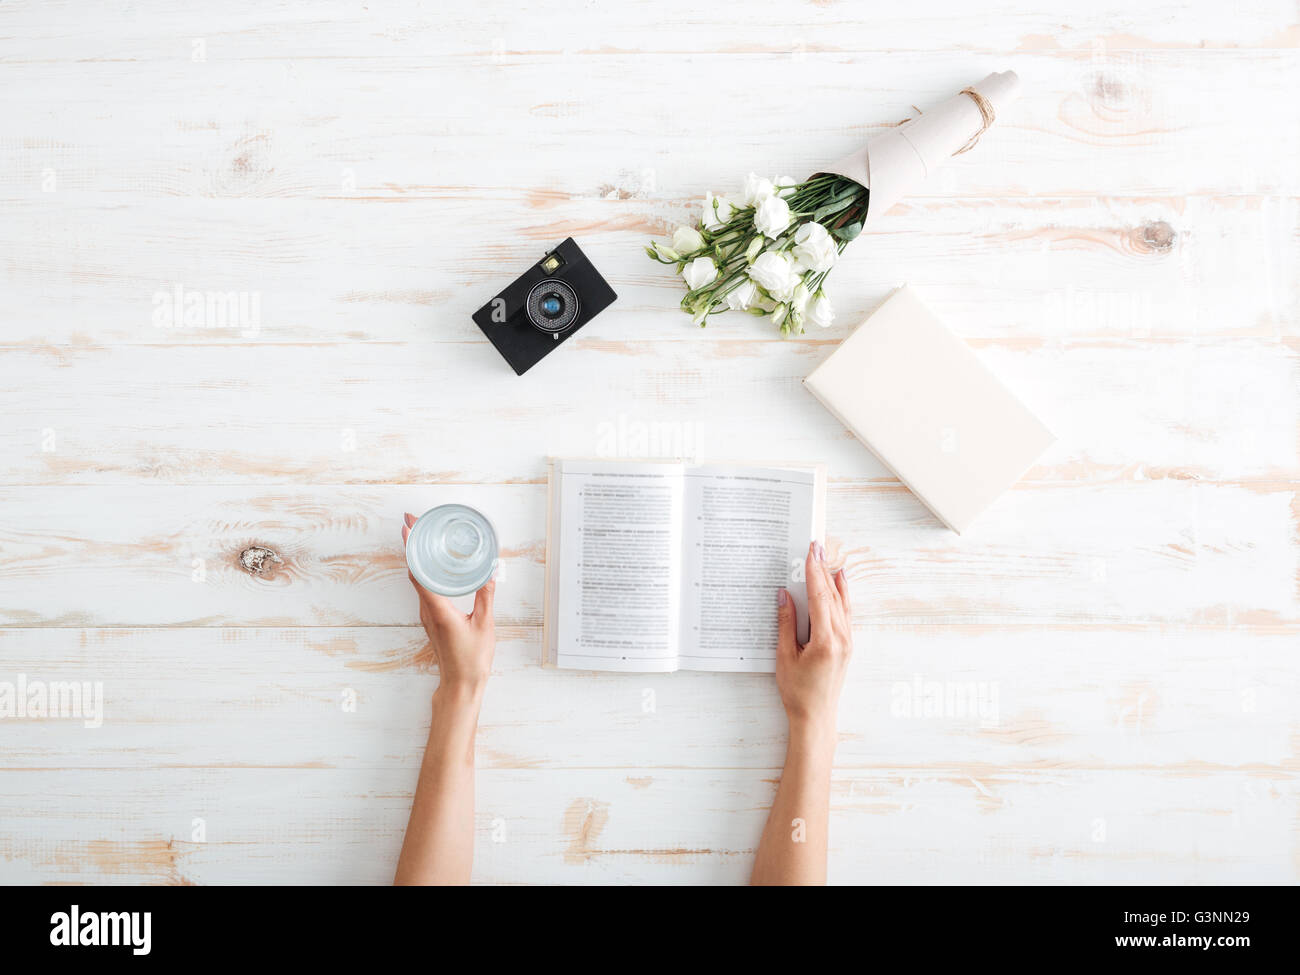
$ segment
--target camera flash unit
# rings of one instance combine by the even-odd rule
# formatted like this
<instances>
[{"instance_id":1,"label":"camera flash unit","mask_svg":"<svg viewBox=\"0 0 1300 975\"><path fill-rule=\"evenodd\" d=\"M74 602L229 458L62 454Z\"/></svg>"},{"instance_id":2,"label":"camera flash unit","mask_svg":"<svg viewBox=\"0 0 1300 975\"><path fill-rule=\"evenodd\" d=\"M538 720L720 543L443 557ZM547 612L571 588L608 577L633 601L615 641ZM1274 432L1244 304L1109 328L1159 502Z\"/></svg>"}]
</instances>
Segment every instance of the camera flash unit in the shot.
<instances>
[{"instance_id":1,"label":"camera flash unit","mask_svg":"<svg viewBox=\"0 0 1300 975\"><path fill-rule=\"evenodd\" d=\"M553 253L546 256L541 263L542 270L549 274L554 273L563 263L560 257Z\"/></svg>"}]
</instances>

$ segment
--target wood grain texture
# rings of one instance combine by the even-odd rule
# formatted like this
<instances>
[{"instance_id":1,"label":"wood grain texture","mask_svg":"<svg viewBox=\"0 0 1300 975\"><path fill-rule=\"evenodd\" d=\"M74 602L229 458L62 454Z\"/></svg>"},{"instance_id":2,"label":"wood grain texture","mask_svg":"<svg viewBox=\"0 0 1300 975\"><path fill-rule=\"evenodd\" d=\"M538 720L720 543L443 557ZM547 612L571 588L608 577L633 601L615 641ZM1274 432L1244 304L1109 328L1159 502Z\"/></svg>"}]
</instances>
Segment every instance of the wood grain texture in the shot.
<instances>
[{"instance_id":1,"label":"wood grain texture","mask_svg":"<svg viewBox=\"0 0 1300 975\"><path fill-rule=\"evenodd\" d=\"M613 340L578 335L566 345L563 365L546 361L521 381L502 375L496 352L484 343L230 346L69 347L10 350L5 360L25 380L0 392L9 423L0 433L0 486L238 484L536 483L544 478L546 456L725 456L766 459L812 456L831 465L833 479L881 479L886 470L845 433L802 386L802 378L834 350L834 342L815 338L797 343L756 336L749 341L656 343L635 337ZM1285 346L1263 339L1095 340L974 343L985 361L1033 405L1060 439L1029 474L1029 482L1069 484L1165 477L1282 488L1298 459L1293 419L1299 359ZM554 387L572 368L585 378L557 398ZM447 396L462 383L473 383L473 395ZM484 413L493 416L493 437L481 433Z\"/></svg>"},{"instance_id":2,"label":"wood grain texture","mask_svg":"<svg viewBox=\"0 0 1300 975\"><path fill-rule=\"evenodd\" d=\"M1292 3L1031 6L937 2L887 10L840 2L651 2L469 5L222 2L200 10L148 0L95 9L64 2L0 6L0 70L8 105L0 156L0 679L103 682L103 726L67 718L0 718L0 883L385 883L392 875L437 677L415 615L397 534L401 512L470 499L493 517L505 542L497 663L481 726L476 881L488 883L730 883L744 880L781 763L785 724L770 680L742 675L617 676L540 668L545 457L556 455L800 458L829 465L828 542L855 587L857 650L844 696L833 803L831 881L911 883L1294 883L1300 880L1300 225L1300 30ZM706 190L731 191L749 170L801 175L993 69L1019 71L1026 94L988 136L850 249L830 280L840 318L832 328L787 342L748 317L722 316L702 332L675 310L680 287L639 248L692 214ZM908 280L1055 432L1059 442L964 537L950 534L801 388L801 380L893 286ZM468 315L558 238L578 236L621 299L529 377L511 376ZM253 320L161 328L155 310L176 290L234 294L256 309ZM276 555L259 574L239 564L250 545Z\"/></svg>"},{"instance_id":3,"label":"wood grain texture","mask_svg":"<svg viewBox=\"0 0 1300 975\"><path fill-rule=\"evenodd\" d=\"M1200 774L1236 770L1285 780L1297 772L1291 705L1300 687L1292 668L1293 642L1287 628L857 624L858 650L846 685L837 764L843 768L962 768L987 774L1003 768L1169 770ZM427 699L436 679L422 631L413 627L8 628L0 632L5 664L31 676L54 670L70 681L104 681L105 729L74 720L16 722L5 739L8 766L30 770L56 767L75 754L84 767L128 770L140 761L166 768L415 768L428 722ZM541 669L536 627L505 626L480 724L480 765L485 768L779 768L784 730L768 718L778 704L771 680L751 675L621 675ZM345 691L356 695L356 711L344 710ZM582 701L581 716L555 701Z\"/></svg>"}]
</instances>

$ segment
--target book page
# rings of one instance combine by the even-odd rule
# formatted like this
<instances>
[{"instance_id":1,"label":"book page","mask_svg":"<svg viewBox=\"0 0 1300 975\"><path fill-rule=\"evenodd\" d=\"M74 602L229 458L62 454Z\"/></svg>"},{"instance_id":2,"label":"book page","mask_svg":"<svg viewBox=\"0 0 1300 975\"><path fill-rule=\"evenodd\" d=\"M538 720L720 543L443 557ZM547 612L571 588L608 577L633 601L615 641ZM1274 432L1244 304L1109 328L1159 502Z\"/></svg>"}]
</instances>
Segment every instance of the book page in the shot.
<instances>
[{"instance_id":1,"label":"book page","mask_svg":"<svg viewBox=\"0 0 1300 975\"><path fill-rule=\"evenodd\" d=\"M682 629L678 657L683 670L774 672L776 652L776 593L782 586L792 591L799 614L801 642L807 639L807 614L803 570L809 542L820 533L817 472L810 470L699 465L685 469Z\"/></svg>"},{"instance_id":2,"label":"book page","mask_svg":"<svg viewBox=\"0 0 1300 975\"><path fill-rule=\"evenodd\" d=\"M564 461L557 465L558 566L554 621L556 662L560 667L644 672L675 670L680 613L683 468L676 464Z\"/></svg>"}]
</instances>

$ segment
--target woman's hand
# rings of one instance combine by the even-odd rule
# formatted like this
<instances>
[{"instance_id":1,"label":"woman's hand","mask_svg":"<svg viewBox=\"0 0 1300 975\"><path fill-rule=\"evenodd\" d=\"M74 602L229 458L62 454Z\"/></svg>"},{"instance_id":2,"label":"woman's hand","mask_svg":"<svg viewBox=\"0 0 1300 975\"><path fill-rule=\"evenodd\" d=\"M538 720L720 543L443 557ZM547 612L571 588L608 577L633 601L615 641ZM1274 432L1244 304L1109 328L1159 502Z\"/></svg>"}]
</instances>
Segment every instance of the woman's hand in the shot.
<instances>
[{"instance_id":1,"label":"woman's hand","mask_svg":"<svg viewBox=\"0 0 1300 975\"><path fill-rule=\"evenodd\" d=\"M491 580L477 591L472 614L462 614L449 599L425 589L407 572L419 597L421 621L432 645L440 675L439 689L481 692L489 677L495 644L493 609L495 580ZM402 535L404 545L416 520L415 515L406 512Z\"/></svg>"},{"instance_id":2,"label":"woman's hand","mask_svg":"<svg viewBox=\"0 0 1300 975\"><path fill-rule=\"evenodd\" d=\"M787 590L778 590L778 624L779 632L776 679L793 735L803 733L822 741L834 742L838 701L852 650L852 616L847 582L842 568L832 574L826 564L824 547L814 541L810 546L806 562L806 578L810 623L809 642L801 648L797 642L795 606Z\"/></svg>"},{"instance_id":3,"label":"woman's hand","mask_svg":"<svg viewBox=\"0 0 1300 975\"><path fill-rule=\"evenodd\" d=\"M490 671L495 643L493 613L494 581L487 582L477 593L472 614L464 615L446 598L425 589L410 577L420 599L420 617L438 662L440 681L433 697L428 740L395 877L396 884L468 884L471 878L474 831L474 745L479 710ZM417 517L407 512L402 532L404 544Z\"/></svg>"},{"instance_id":4,"label":"woman's hand","mask_svg":"<svg viewBox=\"0 0 1300 975\"><path fill-rule=\"evenodd\" d=\"M823 546L815 541L810 547L805 566L810 618L809 642L803 648L797 644L795 607L787 589L778 591L778 622L779 632L776 679L789 722L790 733L782 775L757 852L751 882L755 884L825 884L829 825L829 803L838 701L852 649L851 612L847 583L842 569L832 575L826 565Z\"/></svg>"}]
</instances>

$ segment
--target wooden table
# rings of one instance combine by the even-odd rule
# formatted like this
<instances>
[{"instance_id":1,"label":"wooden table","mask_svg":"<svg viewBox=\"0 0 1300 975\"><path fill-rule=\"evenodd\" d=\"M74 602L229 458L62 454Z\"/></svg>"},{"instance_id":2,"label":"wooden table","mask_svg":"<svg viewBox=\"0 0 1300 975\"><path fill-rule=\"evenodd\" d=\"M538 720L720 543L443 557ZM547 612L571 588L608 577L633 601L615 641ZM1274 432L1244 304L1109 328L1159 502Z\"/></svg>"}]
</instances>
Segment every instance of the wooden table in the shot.
<instances>
[{"instance_id":1,"label":"wooden table","mask_svg":"<svg viewBox=\"0 0 1300 975\"><path fill-rule=\"evenodd\" d=\"M874 8L842 2L385 4L224 2L211 9L151 1L105 6L49 2L0 7L3 341L0 448L0 680L103 682L103 719L0 719L0 881L46 883L381 883L391 878L424 740L433 674L404 569L400 514L455 500L482 506L504 538L497 663L479 728L477 882L733 882L745 880L783 755L784 719L770 678L720 675L622 676L540 668L545 457L649 453L826 462L831 472L827 540L855 589L857 648L844 701L832 799L833 882L1114 883L1297 882L1300 799L1300 460L1298 452L1300 35L1291 3L1076 6L1073 15L1014 2ZM831 329L784 341L749 316L720 317L703 332L676 310L680 286L640 248L695 212L705 190L733 191L748 171L802 175L994 69L1019 72L1025 95L981 142L849 250L830 280L840 319ZM1058 434L1059 443L964 537L947 531L800 387L803 378L891 288L909 281ZM525 379L513 376L469 319L472 310L567 234L578 238L621 296L617 304ZM209 309L166 328L179 289L181 304L233 293L236 323Z\"/></svg>"}]
</instances>

